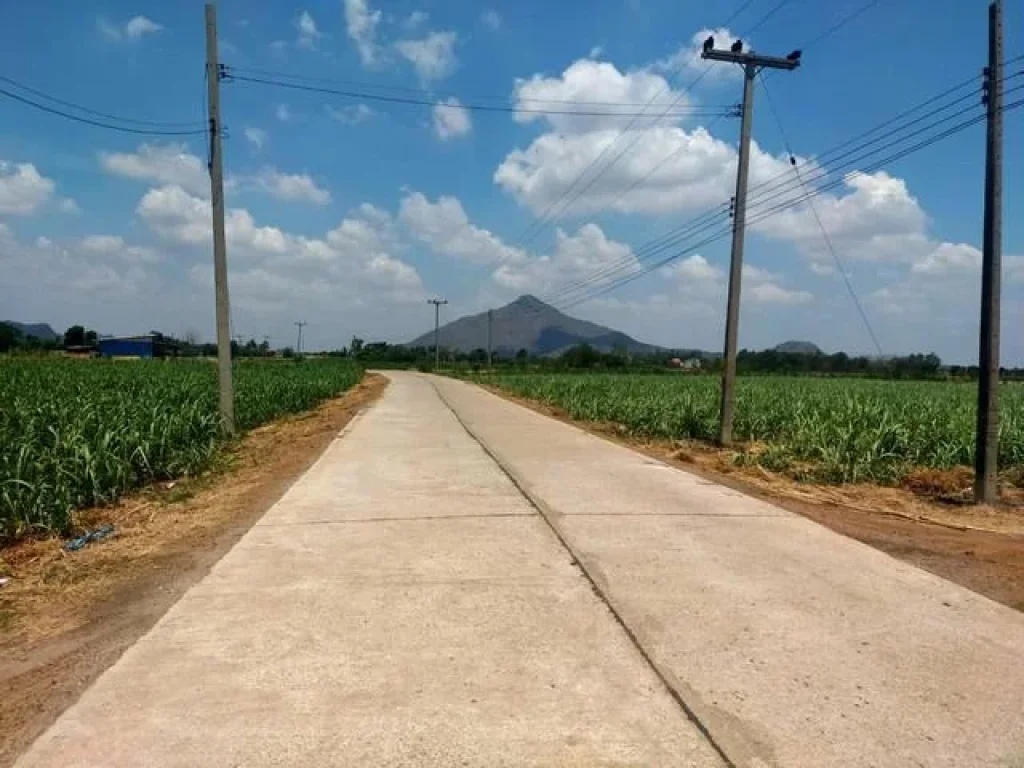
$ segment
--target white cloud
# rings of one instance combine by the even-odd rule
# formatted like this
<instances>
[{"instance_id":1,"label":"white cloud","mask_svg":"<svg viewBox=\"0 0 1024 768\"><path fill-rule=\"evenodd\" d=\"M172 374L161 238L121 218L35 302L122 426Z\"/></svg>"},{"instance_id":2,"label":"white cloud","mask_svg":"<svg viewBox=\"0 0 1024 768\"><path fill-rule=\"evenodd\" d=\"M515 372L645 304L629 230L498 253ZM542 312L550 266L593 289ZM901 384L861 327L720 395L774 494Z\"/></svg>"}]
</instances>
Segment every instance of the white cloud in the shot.
<instances>
[{"instance_id":1,"label":"white cloud","mask_svg":"<svg viewBox=\"0 0 1024 768\"><path fill-rule=\"evenodd\" d=\"M492 30L498 30L502 25L502 19L498 12L492 9L487 9L480 15L481 22Z\"/></svg>"},{"instance_id":2,"label":"white cloud","mask_svg":"<svg viewBox=\"0 0 1024 768\"><path fill-rule=\"evenodd\" d=\"M518 263L527 259L524 252L506 245L495 235L470 223L468 217L457 197L440 196L434 204L421 193L413 192L400 201L399 220L416 239L428 245L437 253L478 264Z\"/></svg>"},{"instance_id":3,"label":"white cloud","mask_svg":"<svg viewBox=\"0 0 1024 768\"><path fill-rule=\"evenodd\" d=\"M178 185L191 192L205 194L209 192L209 179L207 170L202 159L187 151L185 144L142 144L135 153L121 153L99 152L100 164L106 172L123 177L160 183Z\"/></svg>"},{"instance_id":4,"label":"white cloud","mask_svg":"<svg viewBox=\"0 0 1024 768\"><path fill-rule=\"evenodd\" d=\"M77 215L81 213L81 209L75 200L71 198L66 197L61 199L58 204L58 209L63 213L74 215Z\"/></svg>"},{"instance_id":5,"label":"white cloud","mask_svg":"<svg viewBox=\"0 0 1024 768\"><path fill-rule=\"evenodd\" d=\"M97 28L104 37L111 42L130 41L137 41L148 35L161 31L164 26L144 16L137 15L123 24L117 25L102 17L97 19Z\"/></svg>"},{"instance_id":6,"label":"white cloud","mask_svg":"<svg viewBox=\"0 0 1024 768\"><path fill-rule=\"evenodd\" d=\"M410 13L403 23L404 27L409 30L414 30L428 21L429 15L426 11L418 10Z\"/></svg>"},{"instance_id":7,"label":"white cloud","mask_svg":"<svg viewBox=\"0 0 1024 768\"><path fill-rule=\"evenodd\" d=\"M97 296L119 299L135 294L148 275L144 267L157 259L156 253L148 249L127 245L121 237L97 235L57 242L45 237L39 237L31 244L21 242L8 227L0 223L0 284L15 291L20 301L30 294L43 295L52 312L66 302L80 301L85 296L88 302L95 302Z\"/></svg>"},{"instance_id":8,"label":"white cloud","mask_svg":"<svg viewBox=\"0 0 1024 768\"><path fill-rule=\"evenodd\" d=\"M362 122L372 117L377 113L363 102L355 105L351 105L340 108L335 107L331 105L326 105L325 110L332 119L346 125L354 125Z\"/></svg>"},{"instance_id":9,"label":"white cloud","mask_svg":"<svg viewBox=\"0 0 1024 768\"><path fill-rule=\"evenodd\" d=\"M280 103L275 106L275 117L281 122L288 122L292 120L292 114L287 104Z\"/></svg>"},{"instance_id":10,"label":"white cloud","mask_svg":"<svg viewBox=\"0 0 1024 768\"><path fill-rule=\"evenodd\" d=\"M472 129L472 124L469 111L463 107L456 97L451 97L443 104L439 104L433 107L433 126L436 134L442 141L467 135Z\"/></svg>"},{"instance_id":11,"label":"white cloud","mask_svg":"<svg viewBox=\"0 0 1024 768\"><path fill-rule=\"evenodd\" d=\"M269 135L267 131L258 127L246 126L244 130L245 137L255 151L261 151L264 147L269 139Z\"/></svg>"},{"instance_id":12,"label":"white cloud","mask_svg":"<svg viewBox=\"0 0 1024 768\"><path fill-rule=\"evenodd\" d=\"M32 214L51 199L56 185L54 181L41 175L33 164L27 163L16 164L0 161L0 214L17 215L23 216Z\"/></svg>"},{"instance_id":13,"label":"white cloud","mask_svg":"<svg viewBox=\"0 0 1024 768\"><path fill-rule=\"evenodd\" d=\"M700 74L704 83L740 77L741 71L737 65L722 62L706 61L701 58L701 53L704 42L709 36L714 36L716 49L728 49L737 39L736 35L728 29L720 27L715 29L704 28L694 33L688 45L684 46L671 55L655 63L655 69L668 73L681 72L685 71ZM749 40L744 40L745 49L750 49L751 45Z\"/></svg>"},{"instance_id":14,"label":"white cloud","mask_svg":"<svg viewBox=\"0 0 1024 768\"><path fill-rule=\"evenodd\" d=\"M255 177L256 183L276 199L292 202L309 202L319 205L327 205L331 200L331 196L329 191L318 186L314 180L307 174L289 174L281 173L270 167L261 170Z\"/></svg>"},{"instance_id":15,"label":"white cloud","mask_svg":"<svg viewBox=\"0 0 1024 768\"><path fill-rule=\"evenodd\" d=\"M129 245L121 236L111 235L92 235L82 238L78 245L82 251L91 254L110 256L129 264L134 263L152 264L160 260L159 254L153 249L148 247Z\"/></svg>"},{"instance_id":16,"label":"white cloud","mask_svg":"<svg viewBox=\"0 0 1024 768\"><path fill-rule=\"evenodd\" d=\"M441 32L433 31L421 40L401 40L395 43L395 47L401 55L411 62L421 80L425 82L437 80L447 77L454 71L457 61L454 49L457 38L456 33L451 31Z\"/></svg>"},{"instance_id":17,"label":"white cloud","mask_svg":"<svg viewBox=\"0 0 1024 768\"><path fill-rule=\"evenodd\" d=\"M982 254L978 248L962 243L958 244L943 242L934 249L913 263L910 270L914 273L929 275L947 275L980 273Z\"/></svg>"},{"instance_id":18,"label":"white cloud","mask_svg":"<svg viewBox=\"0 0 1024 768\"><path fill-rule=\"evenodd\" d=\"M300 47L309 50L316 50L323 35L319 30L315 21L311 15L307 10L303 10L294 22L298 33L296 44Z\"/></svg>"},{"instance_id":19,"label":"white cloud","mask_svg":"<svg viewBox=\"0 0 1024 768\"><path fill-rule=\"evenodd\" d=\"M344 0L344 8L348 35L354 42L361 61L364 66L373 66L380 60L381 52L376 40L377 31L382 15L380 10L371 11L367 0Z\"/></svg>"},{"instance_id":20,"label":"white cloud","mask_svg":"<svg viewBox=\"0 0 1024 768\"><path fill-rule=\"evenodd\" d=\"M399 258L401 247L390 215L366 203L351 212L322 238L311 238L287 232L277 227L258 225L247 209L231 208L226 213L226 237L232 261L232 297L242 308L261 313L300 307L305 311L336 312L340 302L353 302L363 307L368 302L420 302L425 291L417 271ZM154 232L172 243L187 247L206 246L211 238L209 202L190 195L180 187L170 186L150 190L138 205L137 214ZM212 284L212 269L203 262L190 271L192 281L205 287Z\"/></svg>"},{"instance_id":21,"label":"white cloud","mask_svg":"<svg viewBox=\"0 0 1024 768\"><path fill-rule=\"evenodd\" d=\"M581 59L573 63L560 76L552 77L536 74L527 79L517 79L514 88L516 106L522 109L549 108L552 102L577 102L650 105L646 112L650 117L643 117L633 121L632 128L651 126L670 107L685 107L690 103L684 92L673 90L663 76L649 70L621 71L612 63ZM580 116L519 111L515 113L516 121L522 123L545 121L560 132L578 134L605 128L624 129L631 120L612 115ZM680 121L669 116L659 122L672 124ZM641 106L620 110L633 113L643 110ZM617 111L610 107L583 111Z\"/></svg>"},{"instance_id":22,"label":"white cloud","mask_svg":"<svg viewBox=\"0 0 1024 768\"><path fill-rule=\"evenodd\" d=\"M782 305L792 305L808 303L813 300L813 296L810 292L803 290L792 290L781 285L783 278L777 274L750 264L744 264L742 271L743 295L756 303Z\"/></svg>"},{"instance_id":23,"label":"white cloud","mask_svg":"<svg viewBox=\"0 0 1024 768\"><path fill-rule=\"evenodd\" d=\"M736 152L730 144L715 138L702 126L689 131L677 126L659 126L640 131L628 131L620 140L621 130L609 128L579 134L549 133L540 136L525 150L516 149L507 155L494 174L494 181L535 213L541 213L561 199L576 179L587 173L572 195L575 201L565 208L565 213L578 214L612 210L617 212L655 214L673 211L698 211L727 203L735 186ZM752 141L751 150L751 186L777 176L788 168L788 160L767 155ZM586 171L595 165L602 152L615 156L633 144L601 177ZM606 150L614 143L615 150Z\"/></svg>"},{"instance_id":24,"label":"white cloud","mask_svg":"<svg viewBox=\"0 0 1024 768\"><path fill-rule=\"evenodd\" d=\"M553 253L518 262L507 262L498 267L492 276L496 285L514 292L528 291L549 294L554 291L561 291L560 300L570 302L583 294L580 290L564 291L585 279L587 291L598 289L617 279L639 271L641 267L629 245L609 239L597 224L589 223L580 227L573 236L560 229L556 230L556 244Z\"/></svg>"},{"instance_id":25,"label":"white cloud","mask_svg":"<svg viewBox=\"0 0 1024 768\"><path fill-rule=\"evenodd\" d=\"M721 269L709 263L703 255L693 254L686 258L672 264L665 269L685 285L689 286L695 284L703 287L709 284L719 283L724 280L725 274Z\"/></svg>"}]
</instances>

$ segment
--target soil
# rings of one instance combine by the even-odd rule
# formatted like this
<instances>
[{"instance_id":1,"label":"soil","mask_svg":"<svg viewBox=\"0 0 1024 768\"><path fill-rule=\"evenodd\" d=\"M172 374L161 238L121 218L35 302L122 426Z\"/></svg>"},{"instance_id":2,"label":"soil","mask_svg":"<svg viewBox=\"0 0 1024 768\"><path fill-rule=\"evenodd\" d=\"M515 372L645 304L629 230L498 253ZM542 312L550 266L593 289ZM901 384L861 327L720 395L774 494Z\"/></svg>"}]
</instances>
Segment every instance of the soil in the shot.
<instances>
[{"instance_id":1,"label":"soil","mask_svg":"<svg viewBox=\"0 0 1024 768\"><path fill-rule=\"evenodd\" d=\"M994 507L967 503L972 475L968 467L944 471L928 470L912 474L902 487L883 487L871 484L821 485L799 481L768 471L753 463L737 463L738 452L694 441L643 440L630 436L622 425L574 421L564 411L487 386L492 393L621 445L627 446L679 468L768 501L889 554L1017 610L1024 611L1024 507L1020 488L1004 487L1004 503Z\"/></svg>"},{"instance_id":2,"label":"soil","mask_svg":"<svg viewBox=\"0 0 1024 768\"><path fill-rule=\"evenodd\" d=\"M153 486L112 506L84 511L76 516L77 527L86 531L108 523L116 526L116 535L73 553L64 552L60 539L27 540L0 551L0 574L12 579L0 591L0 690L5 691L0 709L0 766L9 766L81 693L211 568L318 457L337 434L361 410L377 399L386 387L386 378L370 373L356 387L312 411L280 420L250 432L229 448L219 465L204 476Z\"/></svg>"}]
</instances>

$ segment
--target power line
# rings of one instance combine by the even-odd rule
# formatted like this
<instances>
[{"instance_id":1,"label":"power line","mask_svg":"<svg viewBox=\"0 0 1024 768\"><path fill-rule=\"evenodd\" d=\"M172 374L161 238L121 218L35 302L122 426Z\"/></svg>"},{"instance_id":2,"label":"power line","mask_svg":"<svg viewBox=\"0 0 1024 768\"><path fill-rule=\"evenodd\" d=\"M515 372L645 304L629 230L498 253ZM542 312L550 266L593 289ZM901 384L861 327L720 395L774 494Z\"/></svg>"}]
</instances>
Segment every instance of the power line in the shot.
<instances>
[{"instance_id":1,"label":"power line","mask_svg":"<svg viewBox=\"0 0 1024 768\"><path fill-rule=\"evenodd\" d=\"M666 257L636 273L627 276L587 294L581 296L559 307L563 311L616 289L653 271L688 253L692 252L729 234L731 228L727 226L697 243L690 245ZM865 172L871 172L885 165L922 150L947 138L968 129L984 120L985 114L964 121L941 133L932 136L914 145L872 164ZM793 207L813 197L821 194L843 183L843 179L838 179L793 200L787 201L759 214L748 222L752 224L766 219L785 209ZM1024 106L1024 98L1004 105L1004 113Z\"/></svg>"},{"instance_id":2,"label":"power line","mask_svg":"<svg viewBox=\"0 0 1024 768\"><path fill-rule=\"evenodd\" d=\"M1 88L0 95L4 96L50 114L66 118L73 121L120 132L143 135L180 136L206 134L206 128L171 130L173 129L137 128L105 122L72 114L37 102Z\"/></svg>"},{"instance_id":3,"label":"power line","mask_svg":"<svg viewBox=\"0 0 1024 768\"><path fill-rule=\"evenodd\" d=\"M56 104L76 110L96 117L123 123L127 123L144 126L168 128L197 127L197 121L156 121L125 117L100 111L66 100L56 97L45 92L26 85L6 76L0 76L0 80L16 88Z\"/></svg>"},{"instance_id":4,"label":"power line","mask_svg":"<svg viewBox=\"0 0 1024 768\"><path fill-rule=\"evenodd\" d=\"M832 239L821 218L812 197L807 197L807 204L821 232L824 241L846 286L847 290L866 329L880 357L884 355L877 336L871 324L846 270L833 244ZM800 185L804 192L808 191L800 172L798 165L779 115L762 73L761 84L767 100L770 111L775 121L790 159L793 170Z\"/></svg>"},{"instance_id":5,"label":"power line","mask_svg":"<svg viewBox=\"0 0 1024 768\"><path fill-rule=\"evenodd\" d=\"M611 117L638 117L643 113L629 112L586 110L563 110L527 108L509 105L492 105L476 103L462 103L454 104L441 100L376 94L288 82L278 79L254 77L234 73L236 71L228 67L226 80L259 84L295 90L340 96L350 98L418 106L459 108L472 111L528 114ZM696 107L691 109L676 111L676 116L713 115L723 114L724 109L719 107Z\"/></svg>"},{"instance_id":6,"label":"power line","mask_svg":"<svg viewBox=\"0 0 1024 768\"><path fill-rule=\"evenodd\" d=\"M563 296L584 289L590 284L615 273L634 268L636 259L642 260L665 250L693 235L723 220L728 203L721 204L695 217L687 223L645 243L631 256L604 268L593 275L559 290L550 301L554 301ZM812 181L819 181L886 149L882 146L868 152L863 151L883 137L877 137L842 154L838 159L847 158L842 164L827 169L823 166L815 169ZM788 171L758 186L764 188L756 197L756 205L761 206L788 195L796 186ZM950 121L972 110L977 105L973 105L894 140L893 144L899 144ZM939 113L960 102L962 98L938 108L885 134L887 136L905 129ZM861 134L861 137L868 136L902 116L909 115L939 97L934 97L919 105ZM854 142L856 138L844 142L837 147L824 153L822 157L834 154L835 149L843 148ZM770 183L785 176L789 180L780 185ZM840 179L833 187L844 180Z\"/></svg>"},{"instance_id":7,"label":"power line","mask_svg":"<svg viewBox=\"0 0 1024 768\"><path fill-rule=\"evenodd\" d=\"M534 220L514 242L521 247L529 243L539 235L555 216L560 216L600 179L627 152L638 142L643 134L638 134L631 143L616 155L571 199L567 199L580 182L629 131L636 121L636 117L622 129L611 143L607 144L595 158L576 176L567 189L544 210L540 217ZM710 64L693 81L683 88L673 102L659 115L653 121L651 128L663 118L681 101L683 97L705 77L711 69ZM739 5L722 26L727 25L750 5L749 0ZM648 103L648 107L652 106L669 88L667 77L665 83ZM680 72L686 60L681 60L677 66L673 75ZM779 0L773 12L789 1ZM560 207L558 212L552 215L556 207ZM565 204L561 204L563 200L567 200Z\"/></svg>"},{"instance_id":8,"label":"power line","mask_svg":"<svg viewBox=\"0 0 1024 768\"><path fill-rule=\"evenodd\" d=\"M350 86L361 89L402 92L426 96L430 103L448 104L443 100L450 97L463 98L470 102L507 102L507 97L481 96L469 97L453 92L397 85L379 84L366 81L308 76L252 67L241 67L231 66L231 72L248 73L280 80ZM529 97L518 95L514 98L517 103L555 104L589 107L613 107L642 108L650 105L646 102L594 101L574 99L564 99ZM704 105L709 109L728 109L733 105Z\"/></svg>"}]
</instances>

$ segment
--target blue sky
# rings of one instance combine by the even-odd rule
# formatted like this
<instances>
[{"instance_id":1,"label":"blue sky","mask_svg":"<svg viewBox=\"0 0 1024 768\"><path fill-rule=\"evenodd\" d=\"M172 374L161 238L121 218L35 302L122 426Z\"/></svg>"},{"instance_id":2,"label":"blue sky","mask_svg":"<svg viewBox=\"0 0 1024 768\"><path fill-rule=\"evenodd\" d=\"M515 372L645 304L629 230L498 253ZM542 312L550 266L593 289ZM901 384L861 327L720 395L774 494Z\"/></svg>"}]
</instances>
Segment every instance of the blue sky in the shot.
<instances>
[{"instance_id":1,"label":"blue sky","mask_svg":"<svg viewBox=\"0 0 1024 768\"><path fill-rule=\"evenodd\" d=\"M241 82L222 85L234 333L289 344L299 318L311 348L341 347L353 336L401 341L425 331L432 319L427 296L446 295L450 317L499 305L527 292L566 306L575 296L564 289L611 267L630 275L642 244L727 200L732 193L738 120L708 112L740 101L741 82L730 65L718 64L693 88L686 88L708 65L693 58L694 41L714 29L722 45L740 33L759 51L781 54L805 46L801 68L767 78L767 87L803 173L812 180L834 170L821 153L980 72L986 58L986 3L961 0L881 0L820 42L812 41L866 4L863 0L789 0L745 36L779 1L696 3L626 0L502 3L354 0L297 3L222 1L218 6L222 61L243 75L257 69L324 80L322 87L451 103L446 107L404 105ZM204 137L127 135L64 120L0 96L5 106L0 133L0 316L63 327L79 321L109 333L161 330L212 338L214 321ZM761 348L791 338L808 339L829 350L870 353L874 349L813 217L821 216L886 354L934 350L950 362L976 359L984 128L979 125L891 165L846 177L845 184L754 225L747 241L740 345ZM205 111L203 3L104 2L10 4L0 26L0 75L62 99L137 120L201 123ZM647 342L720 349L728 236L616 290L569 308L570 313L615 326ZM1024 341L1014 331L1024 319L1024 248L1021 111L1006 114L1003 360L1024 363ZM752 185L791 172L784 142L760 84L756 96ZM655 102L642 119L466 111L459 104L578 109L555 102L646 103ZM1006 4L1006 58L1021 54L1021 3ZM577 192L628 146L583 195L563 207L571 182L588 166ZM654 119L674 102L695 114ZM533 225L552 204L557 215Z\"/></svg>"}]
</instances>

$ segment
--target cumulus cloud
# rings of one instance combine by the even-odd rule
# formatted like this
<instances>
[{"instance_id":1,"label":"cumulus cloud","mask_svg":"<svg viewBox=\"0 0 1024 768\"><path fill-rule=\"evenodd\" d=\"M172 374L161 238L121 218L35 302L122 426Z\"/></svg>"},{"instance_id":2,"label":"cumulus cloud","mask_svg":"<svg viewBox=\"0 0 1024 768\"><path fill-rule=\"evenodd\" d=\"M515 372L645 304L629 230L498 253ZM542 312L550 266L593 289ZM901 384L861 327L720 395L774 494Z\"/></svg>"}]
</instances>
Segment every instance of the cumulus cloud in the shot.
<instances>
[{"instance_id":1,"label":"cumulus cloud","mask_svg":"<svg viewBox=\"0 0 1024 768\"><path fill-rule=\"evenodd\" d=\"M640 270L640 266L630 246L610 239L597 224L587 223L571 235L560 229L556 230L555 248L552 252L517 263L502 264L493 274L493 279L499 286L518 292L527 290L547 293L568 288L584 279L588 280L586 290L598 289L612 281ZM562 301L570 301L581 296L579 291L562 294Z\"/></svg>"},{"instance_id":2,"label":"cumulus cloud","mask_svg":"<svg viewBox=\"0 0 1024 768\"><path fill-rule=\"evenodd\" d=\"M493 9L488 9L481 13L480 19L483 24L492 30L498 30L502 25L502 19L498 12Z\"/></svg>"},{"instance_id":3,"label":"cumulus cloud","mask_svg":"<svg viewBox=\"0 0 1024 768\"><path fill-rule=\"evenodd\" d=\"M404 27L409 30L414 30L426 23L429 18L429 14L426 12L421 10L417 10L410 13L403 22Z\"/></svg>"},{"instance_id":4,"label":"cumulus cloud","mask_svg":"<svg viewBox=\"0 0 1024 768\"><path fill-rule=\"evenodd\" d=\"M297 31L297 36L296 45L307 50L316 50L323 35L318 28L313 16L305 9L294 21Z\"/></svg>"},{"instance_id":5,"label":"cumulus cloud","mask_svg":"<svg viewBox=\"0 0 1024 768\"><path fill-rule=\"evenodd\" d=\"M424 290L417 271L400 258L401 246L390 215L366 203L350 212L337 227L318 239L290 233L276 227L259 225L248 211L239 207L227 210L225 223L228 247L233 259L232 294L244 306L264 312L280 306L333 307L342 299L363 303L369 299L403 302L420 301ZM148 191L138 205L137 214L154 232L172 244L188 247L203 246L211 240L209 201L188 194L182 187L168 186ZM204 264L192 268L191 279L200 285L212 284L211 268Z\"/></svg>"},{"instance_id":6,"label":"cumulus cloud","mask_svg":"<svg viewBox=\"0 0 1024 768\"><path fill-rule=\"evenodd\" d=\"M321 187L307 174L292 174L282 173L271 167L265 167L254 177L254 181L274 198L290 202L308 202L318 205L327 205L331 200L330 191Z\"/></svg>"},{"instance_id":7,"label":"cumulus cloud","mask_svg":"<svg viewBox=\"0 0 1024 768\"><path fill-rule=\"evenodd\" d=\"M521 263L527 259L523 251L506 245L494 234L470 223L469 218L458 199L450 196L441 196L434 203L421 193L413 192L400 201L399 220L416 239L429 246L437 253L473 263L482 264Z\"/></svg>"},{"instance_id":8,"label":"cumulus cloud","mask_svg":"<svg viewBox=\"0 0 1024 768\"><path fill-rule=\"evenodd\" d=\"M54 181L40 174L34 165L30 163L14 164L0 160L0 214L25 216L35 213L39 208L51 200L56 185Z\"/></svg>"},{"instance_id":9,"label":"cumulus cloud","mask_svg":"<svg viewBox=\"0 0 1024 768\"><path fill-rule=\"evenodd\" d=\"M163 144L152 144L144 143L133 153L119 153L100 151L99 156L101 167L108 173L122 177L152 182L177 185L193 193L209 193L209 178L205 164L201 158L189 152L184 144L177 143Z\"/></svg>"},{"instance_id":10,"label":"cumulus cloud","mask_svg":"<svg viewBox=\"0 0 1024 768\"><path fill-rule=\"evenodd\" d=\"M454 48L457 40L456 32L449 31L441 32L435 31L428 34L425 38L417 40L401 40L395 43L395 47L399 53L411 63L422 81L427 82L442 79L448 76L454 71L457 61Z\"/></svg>"},{"instance_id":11,"label":"cumulus cloud","mask_svg":"<svg viewBox=\"0 0 1024 768\"><path fill-rule=\"evenodd\" d=\"M709 36L714 37L716 49L728 49L737 39L736 35L727 28L704 28L694 33L689 42L671 55L656 62L653 67L659 71L668 73L685 72L700 74L704 83L740 77L741 71L737 65L702 60L701 53L704 42ZM751 48L750 40L744 40L745 49Z\"/></svg>"},{"instance_id":12,"label":"cumulus cloud","mask_svg":"<svg viewBox=\"0 0 1024 768\"><path fill-rule=\"evenodd\" d=\"M267 131L258 127L246 126L244 130L245 137L253 149L258 152L262 150L269 139L269 135Z\"/></svg>"},{"instance_id":13,"label":"cumulus cloud","mask_svg":"<svg viewBox=\"0 0 1024 768\"><path fill-rule=\"evenodd\" d=\"M463 107L456 97L449 97L444 104L439 104L433 107L433 125L436 135L443 141L467 135L473 129L469 111Z\"/></svg>"},{"instance_id":14,"label":"cumulus cloud","mask_svg":"<svg viewBox=\"0 0 1024 768\"><path fill-rule=\"evenodd\" d=\"M109 41L114 42L128 41L133 42L139 41L145 36L161 31L164 26L142 15L138 15L121 24L116 24L102 17L97 20L97 27L102 35Z\"/></svg>"},{"instance_id":15,"label":"cumulus cloud","mask_svg":"<svg viewBox=\"0 0 1024 768\"><path fill-rule=\"evenodd\" d=\"M619 104L642 105L625 111L636 114L644 105L651 104L646 113L650 115L633 121L633 127L638 128L653 124L666 109L674 105L680 108L690 103L684 92L673 90L663 76L650 70L620 71L613 63L581 59L571 64L560 76L552 77L536 74L527 79L517 79L513 88L517 107L525 110L548 106L553 102L586 102L596 104ZM546 121L559 132L577 134L607 128L623 129L631 120L612 115L584 116L518 111L513 115L516 121L524 124L539 121ZM615 111L612 107L582 111ZM674 123L678 121L667 117L662 122Z\"/></svg>"},{"instance_id":16,"label":"cumulus cloud","mask_svg":"<svg viewBox=\"0 0 1024 768\"><path fill-rule=\"evenodd\" d=\"M673 211L699 211L728 202L735 185L736 152L731 145L714 137L702 126L689 131L679 126L657 126L640 131L628 131L623 137L619 130L610 128L575 134L552 132L540 136L525 150L516 149L509 153L494 173L494 181L535 213L542 213L564 196L574 180L595 164L604 151L605 158L633 145L599 177L590 174L574 191L575 201L565 211L574 214L614 211L622 213L658 214ZM764 152L752 141L750 177L752 185L776 177L789 169L787 160Z\"/></svg>"},{"instance_id":17,"label":"cumulus cloud","mask_svg":"<svg viewBox=\"0 0 1024 768\"><path fill-rule=\"evenodd\" d=\"M378 63L381 57L381 53L376 37L382 14L380 10L370 10L368 0L344 0L344 9L348 35L355 45L361 61L364 66L372 66Z\"/></svg>"},{"instance_id":18,"label":"cumulus cloud","mask_svg":"<svg viewBox=\"0 0 1024 768\"><path fill-rule=\"evenodd\" d=\"M377 113L363 102L355 105L351 105L339 108L332 105L326 105L325 110L330 118L345 125L354 125L362 122L372 117Z\"/></svg>"},{"instance_id":19,"label":"cumulus cloud","mask_svg":"<svg viewBox=\"0 0 1024 768\"><path fill-rule=\"evenodd\" d=\"M84 238L55 241L43 236L30 243L21 242L6 225L0 223L0 284L17 291L20 302L28 293L47 297L54 307L65 300L81 300L83 296L91 302L98 296L123 298L136 293L148 274L145 267L158 259L151 249L128 245L120 236L92 235Z\"/></svg>"}]
</instances>

